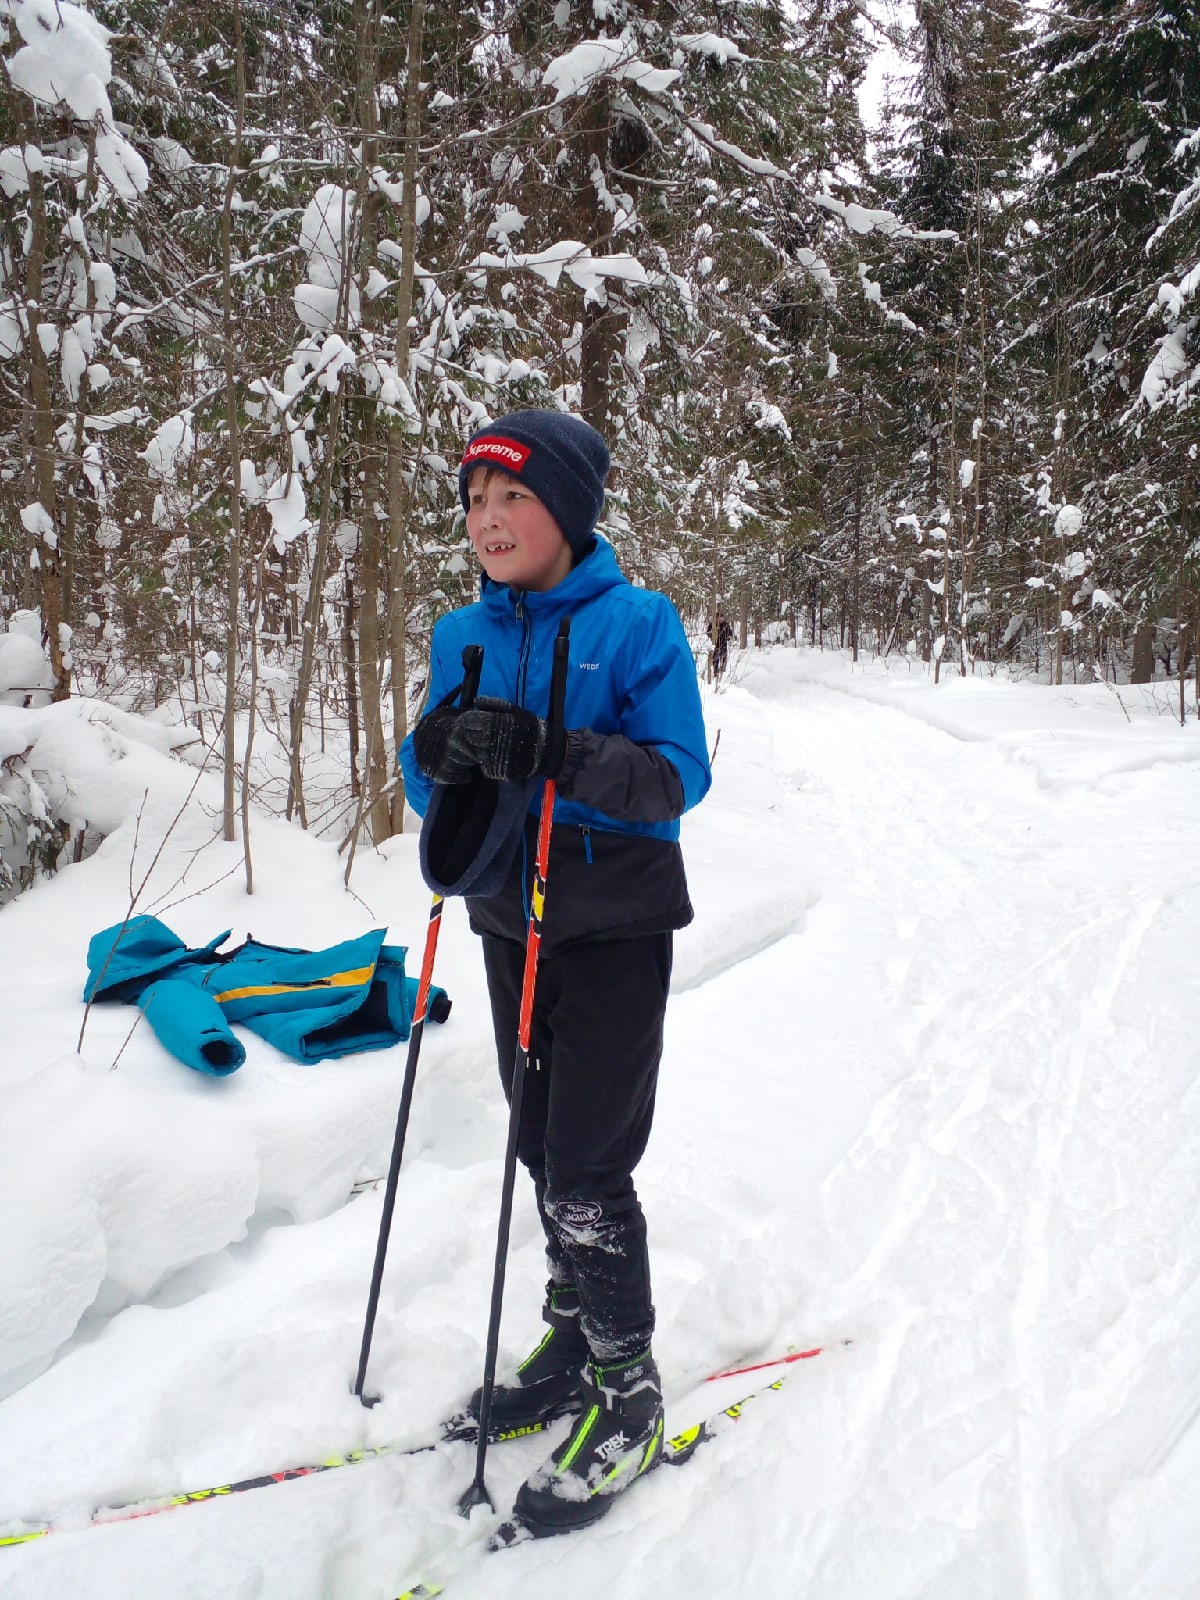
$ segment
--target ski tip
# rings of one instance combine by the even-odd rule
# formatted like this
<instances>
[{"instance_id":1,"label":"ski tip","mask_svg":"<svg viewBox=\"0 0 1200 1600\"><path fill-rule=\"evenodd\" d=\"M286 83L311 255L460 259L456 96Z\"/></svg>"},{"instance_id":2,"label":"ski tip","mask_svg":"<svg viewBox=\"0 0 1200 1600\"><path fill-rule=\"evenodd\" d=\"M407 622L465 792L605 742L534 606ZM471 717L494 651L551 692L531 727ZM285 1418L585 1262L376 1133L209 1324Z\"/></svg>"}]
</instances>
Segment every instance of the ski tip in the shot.
<instances>
[{"instance_id":1,"label":"ski tip","mask_svg":"<svg viewBox=\"0 0 1200 1600\"><path fill-rule=\"evenodd\" d=\"M735 1366L723 1368L707 1375L703 1381L707 1383L715 1383L729 1378L746 1376L775 1367L786 1366L810 1360L823 1354L852 1345L854 1340L848 1337L835 1337L827 1340L820 1344L801 1347L792 1345L783 1353Z\"/></svg>"},{"instance_id":2,"label":"ski tip","mask_svg":"<svg viewBox=\"0 0 1200 1600\"><path fill-rule=\"evenodd\" d=\"M443 1586L435 1584L431 1585L419 1584L397 1596L397 1600L431 1600L444 1592Z\"/></svg>"},{"instance_id":3,"label":"ski tip","mask_svg":"<svg viewBox=\"0 0 1200 1600\"><path fill-rule=\"evenodd\" d=\"M494 1530L488 1541L488 1550L494 1552L528 1541L535 1537L534 1533L520 1517L514 1514Z\"/></svg>"},{"instance_id":4,"label":"ski tip","mask_svg":"<svg viewBox=\"0 0 1200 1600\"><path fill-rule=\"evenodd\" d=\"M667 1465L679 1465L687 1461L699 1446L709 1437L710 1429L707 1423L701 1422L667 1439L664 1444L661 1462Z\"/></svg>"}]
</instances>

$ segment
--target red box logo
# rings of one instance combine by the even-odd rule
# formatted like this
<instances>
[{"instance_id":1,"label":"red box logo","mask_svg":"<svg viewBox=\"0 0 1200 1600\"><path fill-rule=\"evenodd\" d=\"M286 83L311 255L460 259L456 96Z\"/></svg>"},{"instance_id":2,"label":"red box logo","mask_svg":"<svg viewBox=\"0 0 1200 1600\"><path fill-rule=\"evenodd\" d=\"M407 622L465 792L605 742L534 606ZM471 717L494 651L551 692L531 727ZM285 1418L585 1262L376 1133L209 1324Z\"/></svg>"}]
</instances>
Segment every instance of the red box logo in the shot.
<instances>
[{"instance_id":1,"label":"red box logo","mask_svg":"<svg viewBox=\"0 0 1200 1600\"><path fill-rule=\"evenodd\" d=\"M501 436L484 436L469 444L462 459L462 465L467 466L491 462L513 473L520 473L531 453L530 448L514 440Z\"/></svg>"}]
</instances>

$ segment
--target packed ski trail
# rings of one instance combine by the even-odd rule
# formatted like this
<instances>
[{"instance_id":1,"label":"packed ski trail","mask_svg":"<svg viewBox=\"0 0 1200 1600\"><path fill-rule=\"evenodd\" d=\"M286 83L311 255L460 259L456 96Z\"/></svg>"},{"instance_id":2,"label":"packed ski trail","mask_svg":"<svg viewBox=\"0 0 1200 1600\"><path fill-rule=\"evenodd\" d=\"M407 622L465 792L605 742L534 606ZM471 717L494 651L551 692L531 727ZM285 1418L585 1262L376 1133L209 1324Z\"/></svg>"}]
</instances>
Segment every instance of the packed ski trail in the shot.
<instances>
[{"instance_id":1,"label":"packed ski trail","mask_svg":"<svg viewBox=\"0 0 1200 1600\"><path fill-rule=\"evenodd\" d=\"M563 1593L598 1600L618 1588L818 1600L1191 1600L1200 1596L1194 1485L1200 1475L1200 1061L1195 950L1200 947L1200 739L1135 690L1051 689L982 678L933 685L920 673L781 648L744 658L705 708L717 750L713 795L684 825L696 923L680 937L655 1133L638 1179L650 1222L663 1375L677 1390L715 1363L787 1344L852 1338L836 1359L817 1361L676 1476L653 1474L591 1531L490 1557L471 1578L477 1600ZM187 1118L215 1190L186 1265L188 1199L150 1159L138 1200L150 1230L175 1216L173 1271L122 1309L118 1256L139 1244L138 1219L108 1224L109 1287L54 1363L0 1403L0 1530L8 1520L267 1471L426 1427L479 1381L503 1132L478 955L459 907L446 916L439 975L456 1000L451 1024L426 1039L371 1370L386 1400L368 1414L349 1396L381 1197L373 1191L344 1203L350 1182L385 1165L402 1063L383 1058L293 1071L260 1044L235 1079L212 1086L170 1063L141 1029L110 1073L130 1015L97 1012L89 1032L90 1072L68 1076L86 936L112 918L125 868L115 848L8 908L0 932L10 970L35 948L47 991L14 1000L29 1131L48 1179L35 1196L66 1219L46 1234L47 1296L73 1269L66 1159L103 1171L102 1119L90 1145L60 1096L77 1090L167 1145ZM70 1533L0 1554L2 1600L50 1595L386 1600L473 1536L452 1509L471 1472L467 1448L444 1447L430 1456L388 1459L144 1522ZM361 931L331 851L264 822L253 931L298 940ZM419 943L424 910L410 838L356 867L355 890L401 942ZM535 1333L542 1267L533 1207L517 1207L501 1355L518 1356ZM247 924L246 902L224 885L167 918L189 937ZM489 1457L488 1482L500 1510L548 1446L535 1438ZM61 1098L36 1098L42 1062ZM9 1300L28 1289L14 1265Z\"/></svg>"}]
</instances>

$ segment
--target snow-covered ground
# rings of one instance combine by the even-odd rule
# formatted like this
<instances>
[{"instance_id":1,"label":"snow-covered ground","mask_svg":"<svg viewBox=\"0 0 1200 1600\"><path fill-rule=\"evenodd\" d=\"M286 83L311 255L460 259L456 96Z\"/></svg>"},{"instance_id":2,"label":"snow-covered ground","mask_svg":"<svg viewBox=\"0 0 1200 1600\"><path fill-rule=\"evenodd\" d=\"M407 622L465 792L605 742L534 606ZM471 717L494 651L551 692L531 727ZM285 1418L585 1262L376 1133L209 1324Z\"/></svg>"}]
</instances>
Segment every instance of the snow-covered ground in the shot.
<instances>
[{"instance_id":1,"label":"snow-covered ground","mask_svg":"<svg viewBox=\"0 0 1200 1600\"><path fill-rule=\"evenodd\" d=\"M696 923L680 937L656 1129L638 1180L650 1221L659 1322L656 1353L672 1391L716 1365L845 1336L853 1343L807 1364L685 1469L647 1478L593 1530L479 1560L460 1585L473 1600L672 1592L709 1600L1196 1600L1200 1593L1200 978L1200 731L1171 721L1163 692L964 681L781 647L745 658L706 707L717 752L713 794L684 824ZM56 1516L51 1537L0 1551L2 1599L388 1600L484 1527L454 1513L474 1460L467 1446L374 1462L130 1523L80 1528L93 1507L277 1470L420 1431L467 1395L481 1370L504 1132L478 951L459 906L447 907L438 966L455 1014L426 1036L371 1371L386 1398L369 1413L350 1395L381 1203L380 1189L351 1190L386 1169L404 1050L301 1068L243 1031L249 1059L230 1079L206 1080L168 1058L128 1007L95 1007L77 1056L87 938L120 918L145 872L196 775L120 726L103 734L125 757L107 770L105 804L127 818L94 857L5 907L0 1200L0 1532ZM420 949L427 907L411 834L359 858L348 895L335 847L265 818L254 826L256 896L243 896L236 848L211 841L216 782L205 776L158 858L141 901L193 944L222 931L314 947L378 926ZM514 1222L501 1357L519 1357L539 1331L540 1231L522 1185ZM546 1447L535 1440L490 1452L487 1481L501 1509Z\"/></svg>"}]
</instances>

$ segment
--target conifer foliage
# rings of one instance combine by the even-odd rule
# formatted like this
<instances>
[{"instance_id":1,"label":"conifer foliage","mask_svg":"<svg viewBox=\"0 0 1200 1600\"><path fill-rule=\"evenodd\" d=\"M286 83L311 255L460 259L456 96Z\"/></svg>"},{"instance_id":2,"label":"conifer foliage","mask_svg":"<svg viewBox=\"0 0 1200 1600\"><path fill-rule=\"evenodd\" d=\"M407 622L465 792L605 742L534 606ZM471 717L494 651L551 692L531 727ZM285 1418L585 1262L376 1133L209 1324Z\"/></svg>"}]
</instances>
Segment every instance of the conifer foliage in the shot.
<instances>
[{"instance_id":1,"label":"conifer foliage","mask_svg":"<svg viewBox=\"0 0 1200 1600\"><path fill-rule=\"evenodd\" d=\"M226 832L232 837L235 779L308 825L377 840L403 823L392 752L421 696L428 632L440 611L469 597L475 580L452 478L463 435L485 417L525 405L568 405L606 431L615 458L606 526L634 579L668 588L693 628L703 669L709 619L721 605L747 640L783 637L924 657L938 673L1024 666L1063 675L1138 670L1176 675L1194 659L1200 612L1195 515L1200 304L1200 21L1184 0L1057 0L1035 20L1011 0L919 0L910 38L889 34L893 81L881 126L865 127L858 96L876 35L850 0L706 0L685 10L648 0L278 0L217 0L206 8L140 0L0 0L0 610L38 615L56 696L99 692L139 706L172 700L227 769Z\"/></svg>"}]
</instances>

